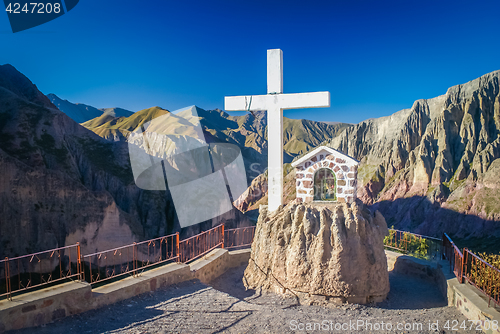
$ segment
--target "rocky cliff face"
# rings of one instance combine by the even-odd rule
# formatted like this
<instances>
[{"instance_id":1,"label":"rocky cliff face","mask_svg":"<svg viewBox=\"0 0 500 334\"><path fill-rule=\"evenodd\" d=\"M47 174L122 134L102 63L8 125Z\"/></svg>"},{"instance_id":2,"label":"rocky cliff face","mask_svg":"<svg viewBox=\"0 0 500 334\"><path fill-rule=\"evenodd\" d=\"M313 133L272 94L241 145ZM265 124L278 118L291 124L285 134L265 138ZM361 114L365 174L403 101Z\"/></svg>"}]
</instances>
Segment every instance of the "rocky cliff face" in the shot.
<instances>
[{"instance_id":1,"label":"rocky cliff face","mask_svg":"<svg viewBox=\"0 0 500 334\"><path fill-rule=\"evenodd\" d=\"M382 176L384 187L400 171L411 171L411 177L405 177L409 182L408 193L423 194L423 190L430 186L435 186L445 183L454 191L460 182L468 178L477 180L479 174L485 173L492 161L498 158L498 148L500 120L500 106L499 83L500 71L496 71L465 84L449 88L446 94L432 99L416 101L411 108L397 112L391 116L362 122L329 141L330 144L363 161L366 169L366 184L373 184L377 182L377 175ZM394 197L394 192L380 192L366 193L366 200L386 199Z\"/></svg>"},{"instance_id":2,"label":"rocky cliff face","mask_svg":"<svg viewBox=\"0 0 500 334\"><path fill-rule=\"evenodd\" d=\"M366 121L348 129L340 135L328 141L330 145L362 161L358 197L383 213L390 225L426 234L438 235L444 231L454 234L458 237L485 236L495 229L495 236L500 237L500 231L493 222L500 217L500 206L496 205L494 200L499 194L497 185L492 180L498 177L495 160L500 158L500 102L499 85L500 71L495 71L465 84L452 87L443 95L432 99L416 101L410 109L400 111L390 116ZM482 224L471 224L477 217ZM456 213L460 213L458 220L451 217L457 217Z\"/></svg>"},{"instance_id":3,"label":"rocky cliff face","mask_svg":"<svg viewBox=\"0 0 500 334\"><path fill-rule=\"evenodd\" d=\"M80 241L86 251L93 252L127 244L140 240L165 235L180 230L169 191L143 191L134 184L129 158L127 144L123 142L110 142L81 126L59 110L23 75L10 65L2 65L0 69L0 254L11 257L62 246ZM181 230L181 237L188 236L223 222L234 224L240 220L239 212L233 211L211 221Z\"/></svg>"},{"instance_id":4,"label":"rocky cliff face","mask_svg":"<svg viewBox=\"0 0 500 334\"><path fill-rule=\"evenodd\" d=\"M110 244L102 233L110 229L109 224L115 229L115 243L126 244L140 239L148 235L165 232L173 227L166 224L168 214L173 222L173 211L164 195L143 193L133 184L125 145L119 143L111 144L79 125L57 109L28 79L9 65L0 66L0 253L9 256L25 254L66 245L68 239L73 242L71 237L93 224L97 228L79 241L93 251L106 249ZM159 221L165 222L161 227Z\"/></svg>"},{"instance_id":5,"label":"rocky cliff face","mask_svg":"<svg viewBox=\"0 0 500 334\"><path fill-rule=\"evenodd\" d=\"M439 236L445 231L459 238L482 237L489 236L500 237L500 230L496 222L500 220L500 205L496 199L500 194L498 182L499 177L500 139L500 98L499 87L500 71L495 71L465 84L452 87L443 95L429 100L417 100L411 108L402 110L390 116L368 120L344 129L340 134L332 134L332 138L322 143L362 161L358 173L358 197L375 210L380 210L390 226L429 235ZM238 199L240 208L249 208L260 199L253 196ZM262 179L256 179L251 188L261 188Z\"/></svg>"},{"instance_id":6,"label":"rocky cliff face","mask_svg":"<svg viewBox=\"0 0 500 334\"><path fill-rule=\"evenodd\" d=\"M386 257L384 252L383 239L388 232L384 217L377 211L374 216L361 204L297 204L291 203L272 214L267 212L267 206L261 206L253 243L250 262L245 271L243 282L247 288L262 288L281 293L291 293L304 298L312 297L341 302L347 301L357 303L377 302L385 299L389 291L389 282Z\"/></svg>"}]
</instances>

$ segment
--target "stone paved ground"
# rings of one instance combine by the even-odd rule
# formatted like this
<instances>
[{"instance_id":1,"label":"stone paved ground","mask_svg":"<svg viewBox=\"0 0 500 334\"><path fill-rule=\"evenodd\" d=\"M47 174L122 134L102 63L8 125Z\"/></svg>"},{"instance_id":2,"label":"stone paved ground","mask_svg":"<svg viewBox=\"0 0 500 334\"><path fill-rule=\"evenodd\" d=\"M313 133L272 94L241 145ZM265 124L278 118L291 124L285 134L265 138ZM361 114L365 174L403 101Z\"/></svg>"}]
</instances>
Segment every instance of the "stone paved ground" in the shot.
<instances>
[{"instance_id":1,"label":"stone paved ground","mask_svg":"<svg viewBox=\"0 0 500 334\"><path fill-rule=\"evenodd\" d=\"M338 306L298 305L295 300L268 293L259 293L255 291L245 291L242 281L244 266L231 270L208 285L195 281L186 282L127 300L105 308L66 318L43 327L18 331L12 333L25 334L38 333L42 334L67 333L243 333L310 333L314 332L375 333L422 333L437 332L428 329L428 323L438 321L439 327L438 333L449 333L480 332L460 329L458 325L455 330L442 328L446 322L456 320L460 323L467 319L454 308L448 307L435 286L424 281L394 273L390 274L391 290L388 300L376 306L363 306L355 304ZM364 325L371 322L372 329L363 326L359 328L346 326L350 321L354 324L358 321L362 321ZM315 330L306 330L307 323L323 323L325 327ZM422 329L404 330L404 326L411 326L422 323ZM344 330L334 330L337 323L344 326ZM389 322L392 326L392 331L386 330ZM384 326L384 330L377 330L377 326ZM396 330L399 323L403 330Z\"/></svg>"}]
</instances>

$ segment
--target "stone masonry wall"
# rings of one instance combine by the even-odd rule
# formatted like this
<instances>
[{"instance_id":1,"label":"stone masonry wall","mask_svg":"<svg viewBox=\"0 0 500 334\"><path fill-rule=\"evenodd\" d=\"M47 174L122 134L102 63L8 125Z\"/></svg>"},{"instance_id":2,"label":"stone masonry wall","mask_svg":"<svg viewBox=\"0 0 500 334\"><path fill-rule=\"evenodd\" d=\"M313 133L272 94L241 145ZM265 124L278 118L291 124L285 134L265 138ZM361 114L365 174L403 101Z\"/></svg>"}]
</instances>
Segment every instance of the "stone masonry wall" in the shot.
<instances>
[{"instance_id":1,"label":"stone masonry wall","mask_svg":"<svg viewBox=\"0 0 500 334\"><path fill-rule=\"evenodd\" d=\"M313 201L314 195L314 176L317 170L321 168L327 168L333 171L336 177L337 187L337 202L353 203L356 198L357 176L358 163L350 161L340 154L335 155L320 151L317 155L312 157L308 160L296 166L296 193L297 201L306 203Z\"/></svg>"}]
</instances>

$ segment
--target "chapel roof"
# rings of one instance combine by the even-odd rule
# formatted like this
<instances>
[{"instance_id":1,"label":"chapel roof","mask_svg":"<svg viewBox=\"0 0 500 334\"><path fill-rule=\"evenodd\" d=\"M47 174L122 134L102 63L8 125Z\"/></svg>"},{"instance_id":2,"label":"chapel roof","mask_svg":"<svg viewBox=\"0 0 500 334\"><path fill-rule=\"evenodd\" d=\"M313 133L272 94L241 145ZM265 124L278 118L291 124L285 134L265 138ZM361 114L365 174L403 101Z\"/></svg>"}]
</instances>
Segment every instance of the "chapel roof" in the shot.
<instances>
[{"instance_id":1,"label":"chapel roof","mask_svg":"<svg viewBox=\"0 0 500 334\"><path fill-rule=\"evenodd\" d=\"M293 162L292 165L294 167L306 161L315 156L322 151L325 151L337 157L340 156L344 158L350 162L355 164L359 164L359 161L341 152L327 146L319 146L299 159Z\"/></svg>"}]
</instances>

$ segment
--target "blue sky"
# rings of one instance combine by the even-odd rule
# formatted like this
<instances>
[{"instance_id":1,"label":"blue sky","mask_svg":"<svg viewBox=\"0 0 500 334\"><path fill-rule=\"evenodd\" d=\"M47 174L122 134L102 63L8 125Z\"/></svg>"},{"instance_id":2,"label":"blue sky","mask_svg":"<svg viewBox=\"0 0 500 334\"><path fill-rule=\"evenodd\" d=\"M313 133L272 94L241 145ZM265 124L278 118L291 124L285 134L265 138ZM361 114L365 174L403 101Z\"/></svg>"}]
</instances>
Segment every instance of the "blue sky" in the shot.
<instances>
[{"instance_id":1,"label":"blue sky","mask_svg":"<svg viewBox=\"0 0 500 334\"><path fill-rule=\"evenodd\" d=\"M266 49L281 48L284 53L284 93L330 90L331 108L285 111L286 117L356 123L368 118L384 116L404 108L409 108L416 99L434 97L445 93L448 87L466 82L486 73L500 69L500 44L498 40L500 1L346 1L153 1L82 0L72 11L55 20L35 28L15 34L11 32L6 13L0 13L0 64L10 63L32 80L44 94L53 93L72 102L80 102L99 107L120 107L135 111L157 105L172 111L193 104L205 109L223 108L224 95L266 94Z\"/></svg>"}]
</instances>

